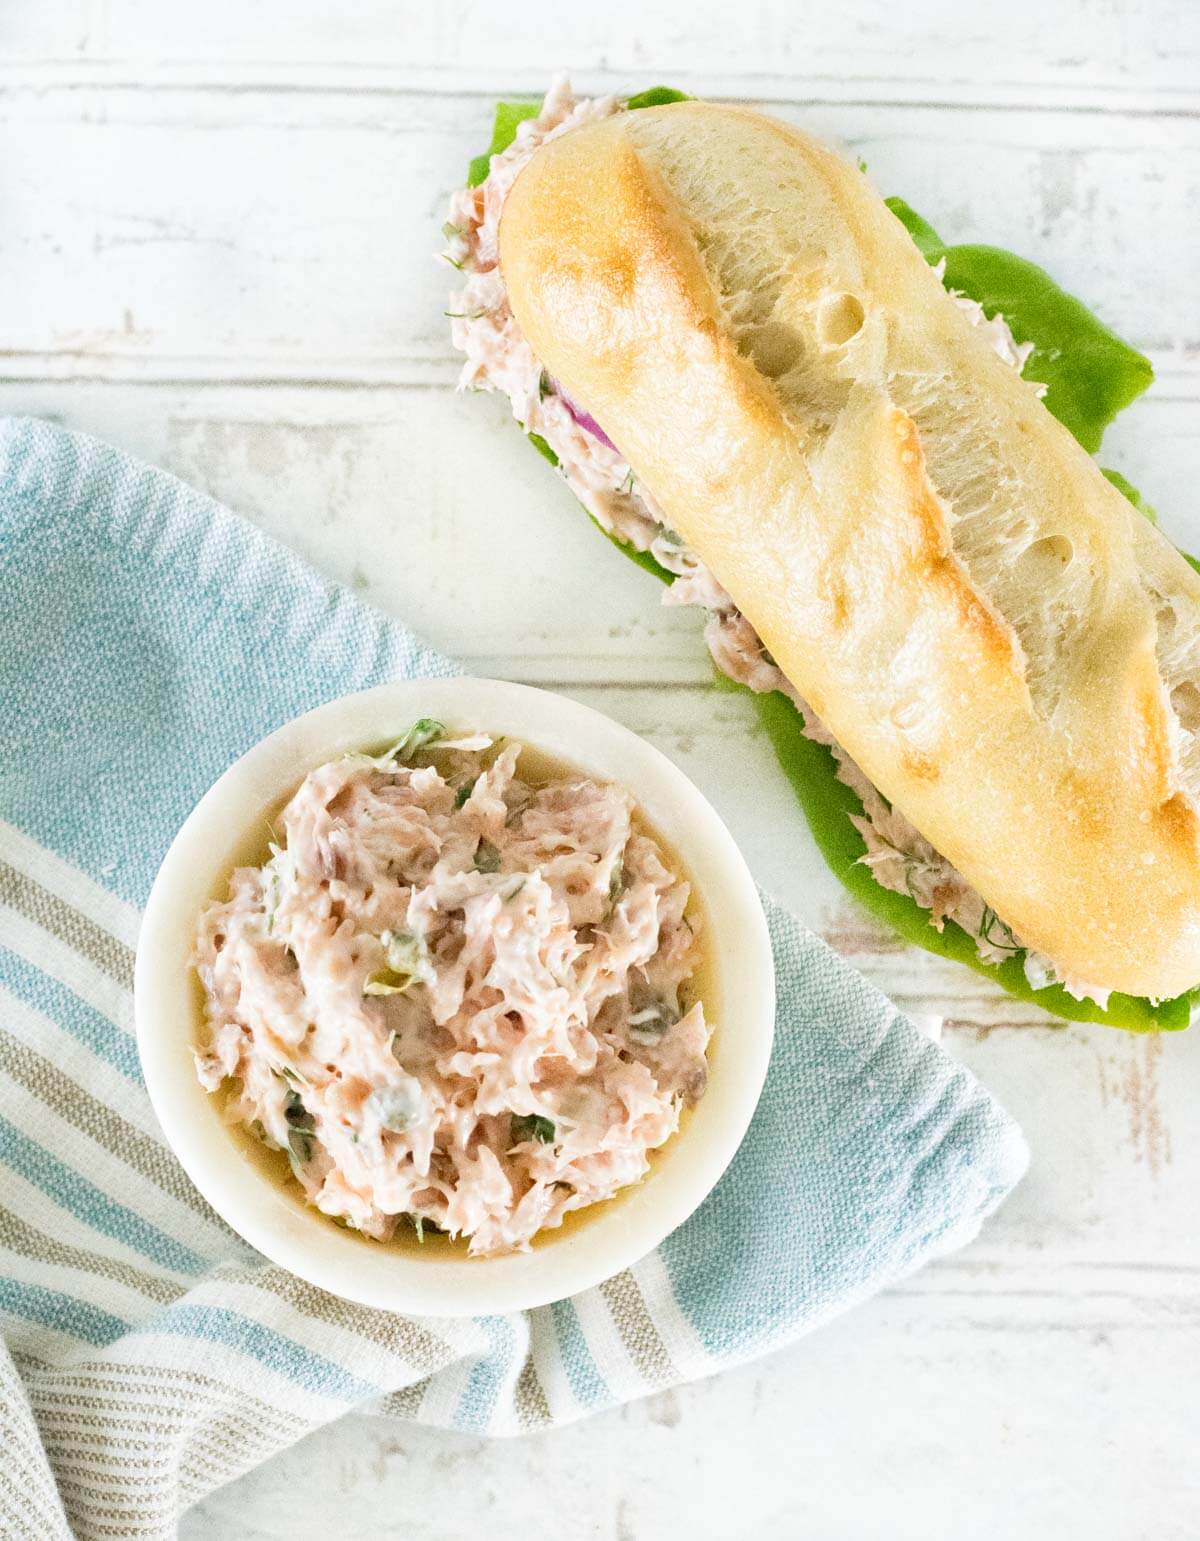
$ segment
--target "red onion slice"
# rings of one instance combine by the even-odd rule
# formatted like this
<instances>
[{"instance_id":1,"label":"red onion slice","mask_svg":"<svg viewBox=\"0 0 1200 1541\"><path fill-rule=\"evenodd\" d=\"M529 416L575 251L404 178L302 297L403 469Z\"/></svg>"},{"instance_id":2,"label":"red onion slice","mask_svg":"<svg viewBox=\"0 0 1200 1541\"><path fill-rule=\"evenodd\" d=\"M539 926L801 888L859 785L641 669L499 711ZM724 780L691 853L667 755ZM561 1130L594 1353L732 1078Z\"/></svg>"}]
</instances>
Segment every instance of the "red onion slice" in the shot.
<instances>
[{"instance_id":1,"label":"red onion slice","mask_svg":"<svg viewBox=\"0 0 1200 1541\"><path fill-rule=\"evenodd\" d=\"M616 446L592 416L575 405L556 382L552 382L555 390L562 400L569 414L578 425L616 453L620 453Z\"/></svg>"}]
</instances>

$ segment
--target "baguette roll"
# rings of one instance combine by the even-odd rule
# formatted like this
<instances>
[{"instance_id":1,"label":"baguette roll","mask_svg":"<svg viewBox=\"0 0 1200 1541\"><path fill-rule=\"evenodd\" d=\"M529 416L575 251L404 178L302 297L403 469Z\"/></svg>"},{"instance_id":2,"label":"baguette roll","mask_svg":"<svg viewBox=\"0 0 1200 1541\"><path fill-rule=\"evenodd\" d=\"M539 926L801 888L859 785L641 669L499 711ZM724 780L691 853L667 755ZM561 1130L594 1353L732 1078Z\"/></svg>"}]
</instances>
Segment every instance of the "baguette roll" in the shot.
<instances>
[{"instance_id":1,"label":"baguette roll","mask_svg":"<svg viewBox=\"0 0 1200 1541\"><path fill-rule=\"evenodd\" d=\"M1200 983L1200 576L1103 476L1092 460L962 314L891 212L857 170L798 130L743 109L688 103L618 115L563 135L539 148L509 191L500 227L499 259L514 317L535 354L573 400L600 423L676 530L724 586L789 680L876 786L966 878L1027 946L1047 955L1064 976L1138 996L1168 999Z\"/></svg>"}]
</instances>

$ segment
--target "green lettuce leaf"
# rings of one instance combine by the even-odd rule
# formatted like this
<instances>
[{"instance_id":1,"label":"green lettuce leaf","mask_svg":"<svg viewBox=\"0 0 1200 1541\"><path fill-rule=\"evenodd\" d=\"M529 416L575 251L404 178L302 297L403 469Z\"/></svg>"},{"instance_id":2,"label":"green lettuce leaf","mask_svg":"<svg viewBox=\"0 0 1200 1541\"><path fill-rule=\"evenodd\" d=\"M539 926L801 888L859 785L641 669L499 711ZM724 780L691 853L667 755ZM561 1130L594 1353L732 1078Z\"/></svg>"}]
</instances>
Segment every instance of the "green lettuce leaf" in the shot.
<instances>
[{"instance_id":1,"label":"green lettuce leaf","mask_svg":"<svg viewBox=\"0 0 1200 1541\"><path fill-rule=\"evenodd\" d=\"M1079 301L1059 287L1040 267L1016 255L988 245L945 245L932 227L901 199L889 197L887 202L931 265L945 261L944 284L975 299L990 318L1000 311L1018 343L1032 342L1033 351L1023 370L1024 378L1046 384L1045 405L1091 454L1099 450L1104 431L1114 418L1152 383L1154 373L1148 360L1104 325Z\"/></svg>"},{"instance_id":2,"label":"green lettuce leaf","mask_svg":"<svg viewBox=\"0 0 1200 1541\"><path fill-rule=\"evenodd\" d=\"M1157 525L1157 511L1121 473L1112 469L1103 469L1102 473L1108 481L1120 491L1136 509L1153 524Z\"/></svg>"},{"instance_id":3,"label":"green lettuce leaf","mask_svg":"<svg viewBox=\"0 0 1200 1541\"><path fill-rule=\"evenodd\" d=\"M468 168L467 185L473 187L483 182L488 175L491 158L507 149L514 141L519 124L537 115L541 109L541 100L535 101L501 101L496 104L492 140L487 151L471 160ZM656 86L627 98L625 102L626 109L633 110L671 104L692 99L685 94L670 87Z\"/></svg>"},{"instance_id":4,"label":"green lettuce leaf","mask_svg":"<svg viewBox=\"0 0 1200 1541\"><path fill-rule=\"evenodd\" d=\"M537 116L541 107L541 99L534 101L501 101L496 104L492 140L488 149L482 154L473 158L469 164L467 180L468 186L474 187L482 183L488 176L491 158L507 149L515 139L517 128L521 122Z\"/></svg>"},{"instance_id":5,"label":"green lettuce leaf","mask_svg":"<svg viewBox=\"0 0 1200 1541\"><path fill-rule=\"evenodd\" d=\"M656 86L627 98L625 104L627 109L633 110L677 103L691 99L687 94L666 86Z\"/></svg>"},{"instance_id":6,"label":"green lettuce leaf","mask_svg":"<svg viewBox=\"0 0 1200 1541\"><path fill-rule=\"evenodd\" d=\"M1134 1031L1175 1030L1188 1027L1192 994L1155 1005L1146 999L1113 993L1105 1010L1090 1000L1078 1001L1057 984L1034 990L1025 976L1021 953L997 964L984 961L977 952L974 939L953 922L946 922L941 933L930 924L929 915L910 896L882 888L860 861L867 848L850 817L862 813L860 799L837 778L833 753L804 735L801 718L791 701L778 693L753 696L758 716L802 807L819 850L836 877L863 907L907 940L935 954L958 961L980 973L996 978L1009 995L1033 1003L1060 1018L1106 1024Z\"/></svg>"},{"instance_id":7,"label":"green lettuce leaf","mask_svg":"<svg viewBox=\"0 0 1200 1541\"><path fill-rule=\"evenodd\" d=\"M543 104L539 102L496 102L496 115L491 126L491 142L481 156L476 156L467 167L467 188L477 188L487 175L492 156L501 156L516 138L516 128L529 117L537 117ZM673 102L689 102L693 99L684 91L676 91L670 86L650 86L649 91L640 91L634 96L625 98L625 106L633 112L642 106L669 106Z\"/></svg>"},{"instance_id":8,"label":"green lettuce leaf","mask_svg":"<svg viewBox=\"0 0 1200 1541\"><path fill-rule=\"evenodd\" d=\"M1193 1000L1200 997L1200 989L1156 1005L1146 999L1113 993L1105 1010L1091 1000L1077 1000L1058 984L1035 990L1026 978L1020 953L998 964L980 958L973 937L949 920L940 933L930 922L929 913L911 897L882 887L861 860L868 848L851 819L864 811L859 797L839 779L833 752L806 736L800 714L792 702L778 691L760 695L713 668L716 688L747 695L802 808L813 839L830 870L861 906L908 942L996 979L1007 993L1063 1019L1099 1023L1135 1032L1187 1029ZM602 531L617 548L635 559L641 555ZM659 567L656 575L668 583L674 576Z\"/></svg>"},{"instance_id":9,"label":"green lettuce leaf","mask_svg":"<svg viewBox=\"0 0 1200 1541\"><path fill-rule=\"evenodd\" d=\"M930 224L901 199L889 197L888 204L931 265L945 259L944 283L977 301L989 317L1001 311L1017 341L1035 345L1023 376L1047 384L1044 403L1090 453L1095 453L1111 420L1152 383L1150 361L1119 338L1037 266L1002 249L979 245L947 246ZM818 849L837 878L863 907L910 943L993 978L1011 995L1058 1017L1140 1032L1186 1029L1200 987L1164 1003L1114 992L1104 1010L1091 1000L1077 1001L1058 984L1035 990L1026 979L1021 952L997 965L979 958L973 937L948 920L940 933L913 898L881 888L861 861L867 846L850 818L863 812L859 798L837 778L833 753L804 735L802 719L791 701L780 693L756 694L716 671L717 686L748 695L801 806ZM498 104L492 148L471 164L486 176L488 159L511 144L518 123L538 110L526 104ZM652 558L596 526L615 547L663 583L673 577ZM1119 472L1105 470L1104 475L1152 522L1155 511ZM662 86L628 99L630 109L688 99ZM543 438L527 434L543 456L557 466L557 457ZM1200 561L1183 555L1200 572Z\"/></svg>"},{"instance_id":10,"label":"green lettuce leaf","mask_svg":"<svg viewBox=\"0 0 1200 1541\"><path fill-rule=\"evenodd\" d=\"M644 570L664 583L672 581L674 575L660 565L649 552L640 551L607 531L592 514L588 513L588 517L599 532L626 557ZM528 439L542 456L554 467L558 466L558 457L545 439L536 432L525 430Z\"/></svg>"},{"instance_id":11,"label":"green lettuce leaf","mask_svg":"<svg viewBox=\"0 0 1200 1541\"><path fill-rule=\"evenodd\" d=\"M931 264L935 264L945 252L946 246L936 231L904 200L897 197L890 197L884 200L888 207L904 225L914 243Z\"/></svg>"}]
</instances>

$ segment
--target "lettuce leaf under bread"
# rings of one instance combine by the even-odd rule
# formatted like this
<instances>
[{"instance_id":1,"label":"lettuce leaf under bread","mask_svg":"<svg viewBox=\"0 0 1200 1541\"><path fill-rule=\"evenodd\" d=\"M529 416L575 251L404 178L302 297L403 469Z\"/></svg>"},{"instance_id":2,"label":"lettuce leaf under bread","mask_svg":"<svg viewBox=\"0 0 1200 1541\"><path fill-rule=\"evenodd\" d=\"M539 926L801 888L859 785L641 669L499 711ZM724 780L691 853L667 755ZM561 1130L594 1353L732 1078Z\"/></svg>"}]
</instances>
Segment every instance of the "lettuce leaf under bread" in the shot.
<instances>
[{"instance_id":1,"label":"lettuce leaf under bread","mask_svg":"<svg viewBox=\"0 0 1200 1541\"><path fill-rule=\"evenodd\" d=\"M1152 383L1154 371L1148 359L1122 340L1035 264L1003 249L981 244L948 245L904 200L893 197L886 200L930 264L944 263L943 284L976 300L989 318L1001 312L1017 343L1033 343L1033 351L1022 372L1025 379L1045 384L1044 404L1090 453L1098 452L1107 425Z\"/></svg>"},{"instance_id":2,"label":"lettuce leaf under bread","mask_svg":"<svg viewBox=\"0 0 1200 1541\"><path fill-rule=\"evenodd\" d=\"M900 198L888 198L887 202L931 265L944 262L943 283L978 302L989 317L1002 313L1017 342L1034 344L1022 375L1047 386L1044 403L1090 454L1097 452L1110 421L1153 382L1150 361L1120 338L1035 264L999 248L982 245L948 246L928 223ZM780 693L757 694L717 672L719 687L747 694L798 798L818 849L837 878L863 907L912 944L994 978L1006 992L1063 1019L1099 1023L1132 1031L1181 1030L1189 1025L1193 1002L1200 999L1200 987L1163 1003L1113 992L1105 1009L1090 1000L1077 1000L1058 984L1034 989L1024 974L1022 950L998 964L980 958L973 937L951 920L939 931L912 897L882 888L862 861L867 846L850 818L864 811L856 794L837 778L837 764L830 750L808 738L794 703ZM498 103L491 147L470 164L469 183L475 186L487 176L489 160L512 144L519 123L539 112L538 102ZM651 558L597 526L610 542L664 584L674 577ZM631 109L685 100L684 94L661 86L627 99ZM1154 511L1119 472L1103 473L1143 514L1154 520ZM527 435L553 465L558 459L539 435Z\"/></svg>"},{"instance_id":3,"label":"lettuce leaf under bread","mask_svg":"<svg viewBox=\"0 0 1200 1541\"><path fill-rule=\"evenodd\" d=\"M488 175L491 158L507 149L514 141L519 123L536 116L541 109L541 99L497 102L495 109L492 140L486 152L472 159L468 167L467 185L473 187L483 182ZM665 105L689 99L686 94L669 87L657 86L625 99L625 107L630 110Z\"/></svg>"},{"instance_id":4,"label":"lettuce leaf under bread","mask_svg":"<svg viewBox=\"0 0 1200 1541\"><path fill-rule=\"evenodd\" d=\"M471 160L468 168L467 186L474 187L482 183L488 176L491 158L507 149L515 138L517 129L520 123L537 115L541 106L540 101L502 101L497 103L495 108L492 140L487 150Z\"/></svg>"}]
</instances>

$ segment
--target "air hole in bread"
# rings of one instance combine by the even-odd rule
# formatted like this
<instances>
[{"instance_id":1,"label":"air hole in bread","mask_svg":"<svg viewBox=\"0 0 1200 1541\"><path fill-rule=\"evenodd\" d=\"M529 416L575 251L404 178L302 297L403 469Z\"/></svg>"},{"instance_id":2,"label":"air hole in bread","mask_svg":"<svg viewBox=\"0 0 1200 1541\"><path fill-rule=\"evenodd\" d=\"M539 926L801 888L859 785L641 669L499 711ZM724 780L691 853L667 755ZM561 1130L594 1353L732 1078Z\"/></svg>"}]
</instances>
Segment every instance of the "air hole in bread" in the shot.
<instances>
[{"instance_id":1,"label":"air hole in bread","mask_svg":"<svg viewBox=\"0 0 1200 1541\"><path fill-rule=\"evenodd\" d=\"M1061 567L1067 566L1074 557L1074 544L1066 537L1059 534L1040 538L1026 549L1027 558L1048 564L1054 563Z\"/></svg>"},{"instance_id":2,"label":"air hole in bread","mask_svg":"<svg viewBox=\"0 0 1200 1541\"><path fill-rule=\"evenodd\" d=\"M917 726L923 715L924 709L922 703L917 700L910 700L893 708L890 713L891 720L895 727L904 732L910 731Z\"/></svg>"},{"instance_id":3,"label":"air hole in bread","mask_svg":"<svg viewBox=\"0 0 1200 1541\"><path fill-rule=\"evenodd\" d=\"M1155 614L1158 637L1160 644L1168 642L1173 638L1176 628L1178 619L1174 607L1160 596L1156 594L1152 597L1158 600Z\"/></svg>"},{"instance_id":4,"label":"air hole in bread","mask_svg":"<svg viewBox=\"0 0 1200 1541\"><path fill-rule=\"evenodd\" d=\"M865 314L863 305L855 295L845 292L826 296L821 302L817 316L817 333L822 346L835 347L845 344L858 334L864 324Z\"/></svg>"},{"instance_id":5,"label":"air hole in bread","mask_svg":"<svg viewBox=\"0 0 1200 1541\"><path fill-rule=\"evenodd\" d=\"M1043 591L1043 587L1052 591L1062 580L1066 570L1074 560L1075 552L1073 544L1066 536L1055 534L1042 537L1032 542L1020 552L1017 562L1020 580L1033 595Z\"/></svg>"},{"instance_id":6,"label":"air hole in bread","mask_svg":"<svg viewBox=\"0 0 1200 1541\"><path fill-rule=\"evenodd\" d=\"M980 429L967 400L949 390L944 378L896 370L889 378L890 395L916 420L930 482L946 509L952 548L978 591L1014 632L1035 709L1047 719L1058 709L1063 687L1061 660L1089 610L1096 577L1086 549L1072 544L1068 536L1030 516L1026 489L1004 460L999 444Z\"/></svg>"},{"instance_id":7,"label":"air hole in bread","mask_svg":"<svg viewBox=\"0 0 1200 1541\"><path fill-rule=\"evenodd\" d=\"M1188 679L1176 685L1170 692L1170 704L1183 731L1193 735L1200 731L1200 686Z\"/></svg>"},{"instance_id":8,"label":"air hole in bread","mask_svg":"<svg viewBox=\"0 0 1200 1541\"><path fill-rule=\"evenodd\" d=\"M767 378L776 379L788 372L799 360L802 350L801 340L797 332L783 323L770 322L748 328L738 337L739 348L750 356L758 370Z\"/></svg>"}]
</instances>

